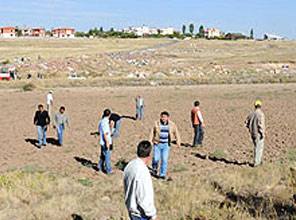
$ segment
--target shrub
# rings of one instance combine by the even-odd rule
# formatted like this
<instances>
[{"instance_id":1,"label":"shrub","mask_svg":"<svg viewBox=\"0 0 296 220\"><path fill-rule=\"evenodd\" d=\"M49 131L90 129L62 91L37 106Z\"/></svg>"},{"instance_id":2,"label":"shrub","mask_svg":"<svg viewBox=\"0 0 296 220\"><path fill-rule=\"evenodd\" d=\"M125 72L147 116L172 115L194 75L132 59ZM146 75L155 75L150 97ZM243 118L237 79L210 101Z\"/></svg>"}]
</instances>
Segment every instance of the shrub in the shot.
<instances>
[{"instance_id":1,"label":"shrub","mask_svg":"<svg viewBox=\"0 0 296 220\"><path fill-rule=\"evenodd\" d=\"M23 91L27 92L28 91L32 91L37 87L32 83L28 83L26 84L22 87Z\"/></svg>"}]
</instances>

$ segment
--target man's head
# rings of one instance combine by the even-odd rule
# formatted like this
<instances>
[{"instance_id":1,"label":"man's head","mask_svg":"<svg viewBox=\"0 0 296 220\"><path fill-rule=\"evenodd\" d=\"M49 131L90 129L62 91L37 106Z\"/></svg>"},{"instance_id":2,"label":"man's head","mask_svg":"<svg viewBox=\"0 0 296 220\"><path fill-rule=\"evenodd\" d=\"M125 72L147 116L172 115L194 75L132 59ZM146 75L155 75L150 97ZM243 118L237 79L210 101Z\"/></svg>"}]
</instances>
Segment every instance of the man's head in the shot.
<instances>
[{"instance_id":1,"label":"man's head","mask_svg":"<svg viewBox=\"0 0 296 220\"><path fill-rule=\"evenodd\" d=\"M42 104L39 104L38 106L38 110L42 112L44 111L44 108Z\"/></svg>"},{"instance_id":2,"label":"man's head","mask_svg":"<svg viewBox=\"0 0 296 220\"><path fill-rule=\"evenodd\" d=\"M103 113L103 119L105 117L110 118L111 114L111 111L109 109L105 109Z\"/></svg>"},{"instance_id":3,"label":"man's head","mask_svg":"<svg viewBox=\"0 0 296 220\"><path fill-rule=\"evenodd\" d=\"M146 140L145 140L143 141L142 141L138 144L137 149L137 155L139 158L146 159L147 161L147 163L152 154L152 146L150 142Z\"/></svg>"},{"instance_id":4,"label":"man's head","mask_svg":"<svg viewBox=\"0 0 296 220\"><path fill-rule=\"evenodd\" d=\"M142 94L139 94L138 97L141 98L142 98Z\"/></svg>"},{"instance_id":5,"label":"man's head","mask_svg":"<svg viewBox=\"0 0 296 220\"><path fill-rule=\"evenodd\" d=\"M255 108L261 108L262 104L263 103L259 100L256 100L254 104Z\"/></svg>"},{"instance_id":6,"label":"man's head","mask_svg":"<svg viewBox=\"0 0 296 220\"><path fill-rule=\"evenodd\" d=\"M195 101L194 104L195 107L197 107L201 104L200 103L199 101Z\"/></svg>"},{"instance_id":7,"label":"man's head","mask_svg":"<svg viewBox=\"0 0 296 220\"><path fill-rule=\"evenodd\" d=\"M63 106L61 106L59 110L60 113L63 114L64 114L65 110L65 107Z\"/></svg>"},{"instance_id":8,"label":"man's head","mask_svg":"<svg viewBox=\"0 0 296 220\"><path fill-rule=\"evenodd\" d=\"M51 90L48 92L51 94L54 92Z\"/></svg>"},{"instance_id":9,"label":"man's head","mask_svg":"<svg viewBox=\"0 0 296 220\"><path fill-rule=\"evenodd\" d=\"M161 116L161 120L163 123L167 123L167 122L169 118L169 113L166 111L162 111L164 112L161 112L160 118Z\"/></svg>"}]
</instances>

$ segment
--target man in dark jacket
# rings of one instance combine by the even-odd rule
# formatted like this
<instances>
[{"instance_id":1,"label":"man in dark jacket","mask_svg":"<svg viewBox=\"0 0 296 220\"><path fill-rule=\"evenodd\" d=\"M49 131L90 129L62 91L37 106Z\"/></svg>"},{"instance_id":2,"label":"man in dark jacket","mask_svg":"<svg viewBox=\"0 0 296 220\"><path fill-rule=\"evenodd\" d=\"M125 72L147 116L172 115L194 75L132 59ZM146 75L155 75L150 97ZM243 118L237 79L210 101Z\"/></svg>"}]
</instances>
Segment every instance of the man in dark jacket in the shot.
<instances>
[{"instance_id":1,"label":"man in dark jacket","mask_svg":"<svg viewBox=\"0 0 296 220\"><path fill-rule=\"evenodd\" d=\"M41 145L46 146L46 140L47 130L50 123L50 118L48 113L44 108L42 104L38 105L38 110L35 112L34 123L37 127L38 139L38 143L39 141L38 147L40 148L43 146ZM43 143L42 140L42 134L43 136Z\"/></svg>"},{"instance_id":2,"label":"man in dark jacket","mask_svg":"<svg viewBox=\"0 0 296 220\"><path fill-rule=\"evenodd\" d=\"M110 120L110 126L112 137L113 138L118 138L119 136L119 128L121 124L121 116L119 115L120 114L112 113L109 120Z\"/></svg>"}]
</instances>

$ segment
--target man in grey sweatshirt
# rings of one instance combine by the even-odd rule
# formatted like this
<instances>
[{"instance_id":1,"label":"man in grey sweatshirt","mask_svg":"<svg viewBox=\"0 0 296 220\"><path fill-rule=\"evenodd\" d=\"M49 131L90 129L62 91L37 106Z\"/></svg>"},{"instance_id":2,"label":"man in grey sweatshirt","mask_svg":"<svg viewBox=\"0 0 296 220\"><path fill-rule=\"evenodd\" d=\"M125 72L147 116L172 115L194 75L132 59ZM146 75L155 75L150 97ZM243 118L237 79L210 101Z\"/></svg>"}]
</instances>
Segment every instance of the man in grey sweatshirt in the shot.
<instances>
[{"instance_id":1,"label":"man in grey sweatshirt","mask_svg":"<svg viewBox=\"0 0 296 220\"><path fill-rule=\"evenodd\" d=\"M63 145L63 132L65 128L66 123L68 127L70 126L70 122L69 118L65 113L65 107L63 106L61 106L58 113L57 111L54 116L53 125L54 129L56 128L57 130L57 134L59 147Z\"/></svg>"},{"instance_id":2,"label":"man in grey sweatshirt","mask_svg":"<svg viewBox=\"0 0 296 220\"><path fill-rule=\"evenodd\" d=\"M254 105L255 106L255 110L248 116L245 122L247 127L248 128L252 138L254 146L254 167L259 165L262 163L262 159L264 147L265 129L265 118L264 114L261 109L261 105L262 105L261 101L257 100Z\"/></svg>"}]
</instances>

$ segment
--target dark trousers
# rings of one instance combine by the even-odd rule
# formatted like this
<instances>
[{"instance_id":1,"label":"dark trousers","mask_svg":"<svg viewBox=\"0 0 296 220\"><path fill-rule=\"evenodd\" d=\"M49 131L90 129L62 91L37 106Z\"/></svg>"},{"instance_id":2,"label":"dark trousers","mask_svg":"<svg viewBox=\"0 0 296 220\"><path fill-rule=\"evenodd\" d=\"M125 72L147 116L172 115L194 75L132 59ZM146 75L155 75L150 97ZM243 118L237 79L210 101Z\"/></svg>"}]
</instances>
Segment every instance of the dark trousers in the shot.
<instances>
[{"instance_id":1,"label":"dark trousers","mask_svg":"<svg viewBox=\"0 0 296 220\"><path fill-rule=\"evenodd\" d=\"M203 129L201 125L201 124L196 125L192 126L194 127L194 135L193 146L199 145L203 145L202 144L204 133Z\"/></svg>"}]
</instances>

